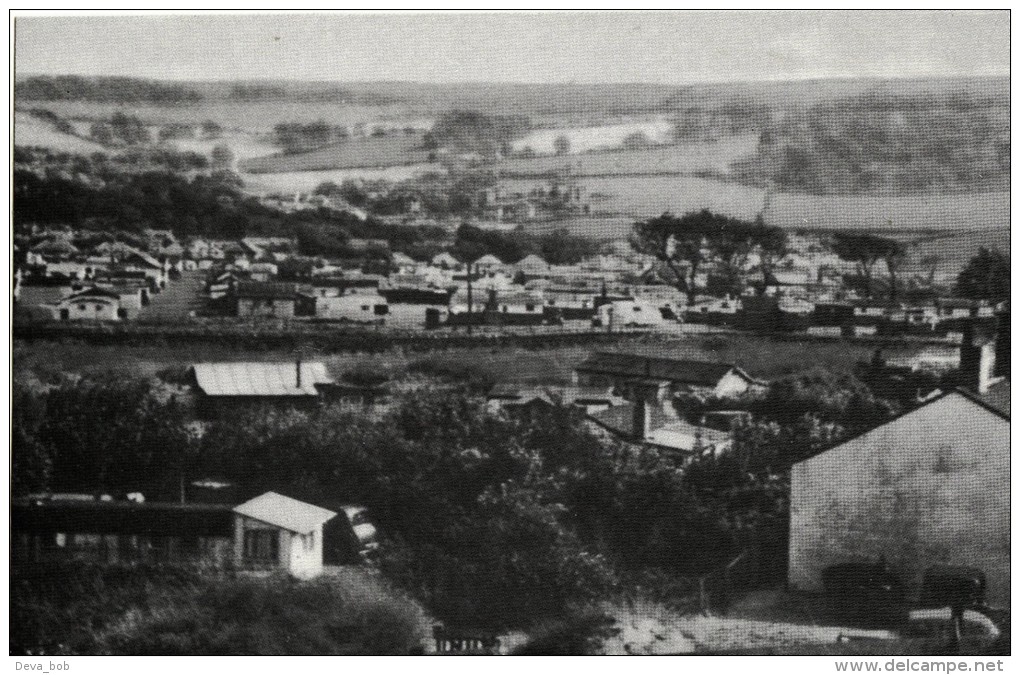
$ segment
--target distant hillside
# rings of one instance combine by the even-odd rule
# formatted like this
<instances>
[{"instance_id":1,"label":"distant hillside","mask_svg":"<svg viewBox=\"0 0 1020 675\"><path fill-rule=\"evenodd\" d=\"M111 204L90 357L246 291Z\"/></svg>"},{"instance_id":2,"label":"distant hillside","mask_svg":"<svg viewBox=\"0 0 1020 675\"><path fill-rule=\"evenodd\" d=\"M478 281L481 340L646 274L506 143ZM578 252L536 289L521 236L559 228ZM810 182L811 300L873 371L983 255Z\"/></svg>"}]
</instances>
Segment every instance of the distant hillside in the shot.
<instances>
[{"instance_id":1,"label":"distant hillside","mask_svg":"<svg viewBox=\"0 0 1020 675\"><path fill-rule=\"evenodd\" d=\"M368 105L406 104L422 111L440 111L455 108L533 114L597 113L614 114L641 111L671 112L694 106L747 102L781 110L865 94L910 96L925 95L944 95L955 92L988 96L1008 101L1009 78L829 79L782 82L750 82L682 85L638 83L432 83L410 82L313 82L274 80L209 82L201 81L161 81L130 78L89 78L77 76L40 76L27 74L16 77L16 97L20 100L67 100L173 104L206 101L258 101L285 100L330 101Z\"/></svg>"},{"instance_id":2,"label":"distant hillside","mask_svg":"<svg viewBox=\"0 0 1020 675\"><path fill-rule=\"evenodd\" d=\"M148 102L169 104L201 101L201 95L193 88L181 83L159 81L122 77L41 76L34 76L15 81L16 97L26 100L48 101L69 100L128 103Z\"/></svg>"}]
</instances>

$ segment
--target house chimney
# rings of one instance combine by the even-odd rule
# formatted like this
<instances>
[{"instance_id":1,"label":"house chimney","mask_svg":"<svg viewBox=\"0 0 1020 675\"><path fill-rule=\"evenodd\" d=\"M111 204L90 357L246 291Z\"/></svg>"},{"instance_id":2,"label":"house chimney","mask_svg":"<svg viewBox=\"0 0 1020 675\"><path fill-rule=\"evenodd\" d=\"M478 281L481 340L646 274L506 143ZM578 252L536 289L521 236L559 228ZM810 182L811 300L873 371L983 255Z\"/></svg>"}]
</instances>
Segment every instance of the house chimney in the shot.
<instances>
[{"instance_id":1,"label":"house chimney","mask_svg":"<svg viewBox=\"0 0 1020 675\"><path fill-rule=\"evenodd\" d=\"M963 327L963 338L960 349L960 370L962 378L962 385L980 394L986 393L993 380L995 374L996 346L994 342L988 340L983 336L979 336L974 321L967 321Z\"/></svg>"},{"instance_id":2,"label":"house chimney","mask_svg":"<svg viewBox=\"0 0 1020 675\"><path fill-rule=\"evenodd\" d=\"M634 439L638 441L643 441L647 436L650 430L651 420L651 411L649 406L641 392L636 392L633 403L632 430Z\"/></svg>"},{"instance_id":3,"label":"house chimney","mask_svg":"<svg viewBox=\"0 0 1020 675\"><path fill-rule=\"evenodd\" d=\"M995 354L995 376L999 377L1010 378L1010 310L1007 304L997 315L997 324Z\"/></svg>"},{"instance_id":4,"label":"house chimney","mask_svg":"<svg viewBox=\"0 0 1020 675\"><path fill-rule=\"evenodd\" d=\"M296 360L296 388L300 389L302 387L301 374L301 360L299 356Z\"/></svg>"}]
</instances>

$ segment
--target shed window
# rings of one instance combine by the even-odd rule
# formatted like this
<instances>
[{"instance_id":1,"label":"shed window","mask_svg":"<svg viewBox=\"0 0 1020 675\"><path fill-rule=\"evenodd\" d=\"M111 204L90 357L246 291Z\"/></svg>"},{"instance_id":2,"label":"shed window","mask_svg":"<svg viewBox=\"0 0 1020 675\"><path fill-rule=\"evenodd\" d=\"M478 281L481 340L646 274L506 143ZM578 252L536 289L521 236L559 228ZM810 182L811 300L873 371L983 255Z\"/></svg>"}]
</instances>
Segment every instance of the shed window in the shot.
<instances>
[{"instance_id":1,"label":"shed window","mask_svg":"<svg viewBox=\"0 0 1020 675\"><path fill-rule=\"evenodd\" d=\"M247 561L265 563L275 563L278 558L278 541L277 532L273 530L246 530L244 534L244 557Z\"/></svg>"},{"instance_id":2,"label":"shed window","mask_svg":"<svg viewBox=\"0 0 1020 675\"><path fill-rule=\"evenodd\" d=\"M102 306L97 304L96 306L95 304L95 310L98 312L103 310Z\"/></svg>"},{"instance_id":3,"label":"shed window","mask_svg":"<svg viewBox=\"0 0 1020 675\"><path fill-rule=\"evenodd\" d=\"M526 311L531 312L535 310L535 305L533 304L526 304L525 307Z\"/></svg>"},{"instance_id":4,"label":"shed window","mask_svg":"<svg viewBox=\"0 0 1020 675\"><path fill-rule=\"evenodd\" d=\"M79 311L85 311L87 310L87 306L83 304L79 304L78 307Z\"/></svg>"},{"instance_id":5,"label":"shed window","mask_svg":"<svg viewBox=\"0 0 1020 675\"><path fill-rule=\"evenodd\" d=\"M370 306L368 305L362 305L361 307L361 311L368 311L370 310Z\"/></svg>"},{"instance_id":6,"label":"shed window","mask_svg":"<svg viewBox=\"0 0 1020 675\"><path fill-rule=\"evenodd\" d=\"M374 310L374 314L381 316L388 314L388 305L382 304L378 304L380 305L375 305Z\"/></svg>"}]
</instances>

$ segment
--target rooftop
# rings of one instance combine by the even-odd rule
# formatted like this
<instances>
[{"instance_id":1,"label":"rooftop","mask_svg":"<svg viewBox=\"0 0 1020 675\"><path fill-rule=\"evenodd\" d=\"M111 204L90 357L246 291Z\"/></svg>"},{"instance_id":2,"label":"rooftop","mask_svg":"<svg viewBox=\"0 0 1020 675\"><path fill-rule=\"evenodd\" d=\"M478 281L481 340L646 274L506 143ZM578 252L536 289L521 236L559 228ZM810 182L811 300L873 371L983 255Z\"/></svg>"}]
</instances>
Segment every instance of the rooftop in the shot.
<instances>
[{"instance_id":1,"label":"rooftop","mask_svg":"<svg viewBox=\"0 0 1020 675\"><path fill-rule=\"evenodd\" d=\"M968 390L965 393L981 401L989 407L1001 413L1008 418L1010 415L1010 379L1006 378L990 386L984 394L976 394Z\"/></svg>"},{"instance_id":2,"label":"rooftop","mask_svg":"<svg viewBox=\"0 0 1020 675\"><path fill-rule=\"evenodd\" d=\"M577 372L604 374L709 386L715 386L727 373L734 371L749 380L753 379L739 368L732 364L645 356L621 353L596 352L576 367Z\"/></svg>"},{"instance_id":3,"label":"rooftop","mask_svg":"<svg viewBox=\"0 0 1020 675\"><path fill-rule=\"evenodd\" d=\"M298 292L298 286L296 283L282 282L239 282L236 291L236 297L241 298L280 299L294 299Z\"/></svg>"},{"instance_id":4,"label":"rooftop","mask_svg":"<svg viewBox=\"0 0 1020 675\"><path fill-rule=\"evenodd\" d=\"M336 512L284 496L274 492L268 492L260 496L234 507L233 511L241 515L300 534L310 533L327 521L336 516Z\"/></svg>"},{"instance_id":5,"label":"rooftop","mask_svg":"<svg viewBox=\"0 0 1020 675\"><path fill-rule=\"evenodd\" d=\"M611 402L615 398L607 388L566 386L558 387L524 386L507 383L501 383L494 386L488 395L488 399L497 399L513 403L526 403L535 399L540 399L551 403L558 400L565 404L577 404Z\"/></svg>"},{"instance_id":6,"label":"rooftop","mask_svg":"<svg viewBox=\"0 0 1020 675\"><path fill-rule=\"evenodd\" d=\"M217 397L283 397L319 396L317 385L334 383L333 379L329 376L322 362L287 362L281 363L245 362L222 362L218 363L200 363L193 366L197 384L205 395ZM300 367L300 387L297 375Z\"/></svg>"}]
</instances>

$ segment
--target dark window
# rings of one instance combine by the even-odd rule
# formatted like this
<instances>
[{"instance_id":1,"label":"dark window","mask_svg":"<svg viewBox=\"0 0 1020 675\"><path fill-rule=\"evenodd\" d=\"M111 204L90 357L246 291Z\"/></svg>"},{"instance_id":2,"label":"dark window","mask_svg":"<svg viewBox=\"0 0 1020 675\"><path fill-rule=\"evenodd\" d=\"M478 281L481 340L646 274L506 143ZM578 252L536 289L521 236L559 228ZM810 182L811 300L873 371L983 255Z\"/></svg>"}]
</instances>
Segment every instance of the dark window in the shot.
<instances>
[{"instance_id":1,"label":"dark window","mask_svg":"<svg viewBox=\"0 0 1020 675\"><path fill-rule=\"evenodd\" d=\"M278 561L278 548L279 544L277 531L272 530L246 530L244 534L244 557L246 561L266 563L274 563Z\"/></svg>"},{"instance_id":2,"label":"dark window","mask_svg":"<svg viewBox=\"0 0 1020 675\"><path fill-rule=\"evenodd\" d=\"M379 305L375 305L374 310L375 315L383 316L388 314L388 305L381 304Z\"/></svg>"},{"instance_id":3,"label":"dark window","mask_svg":"<svg viewBox=\"0 0 1020 675\"><path fill-rule=\"evenodd\" d=\"M535 305L533 304L526 304L525 307L526 311L530 312L535 310Z\"/></svg>"},{"instance_id":4,"label":"dark window","mask_svg":"<svg viewBox=\"0 0 1020 675\"><path fill-rule=\"evenodd\" d=\"M368 305L362 305L361 307L361 311L368 311L370 310L370 306Z\"/></svg>"}]
</instances>

